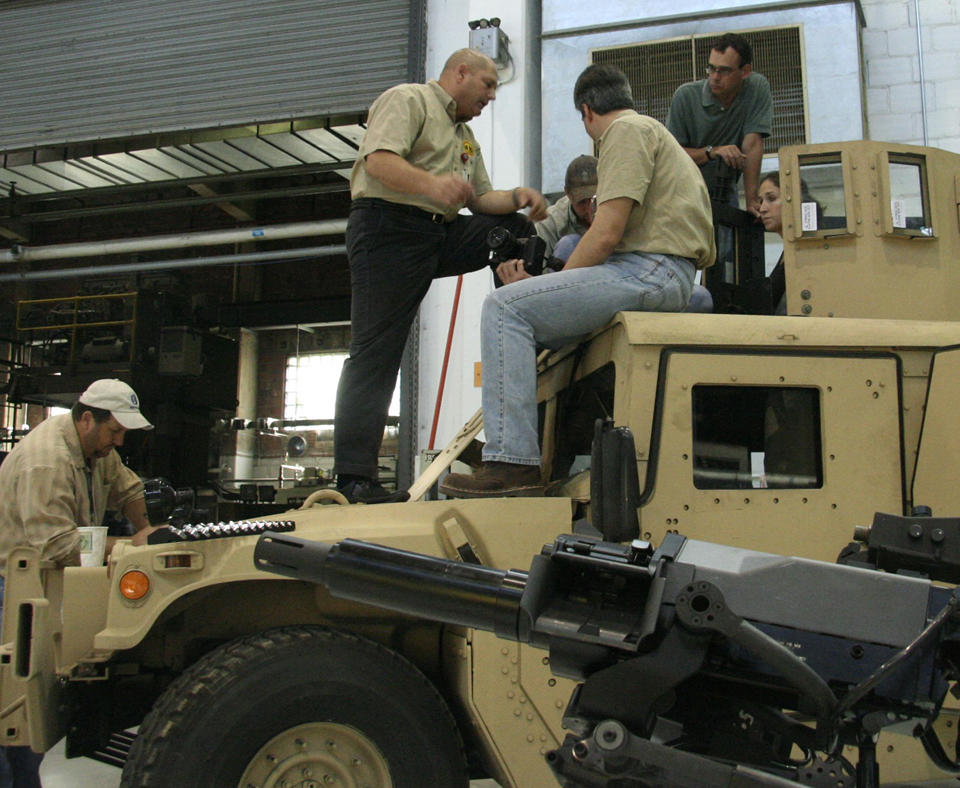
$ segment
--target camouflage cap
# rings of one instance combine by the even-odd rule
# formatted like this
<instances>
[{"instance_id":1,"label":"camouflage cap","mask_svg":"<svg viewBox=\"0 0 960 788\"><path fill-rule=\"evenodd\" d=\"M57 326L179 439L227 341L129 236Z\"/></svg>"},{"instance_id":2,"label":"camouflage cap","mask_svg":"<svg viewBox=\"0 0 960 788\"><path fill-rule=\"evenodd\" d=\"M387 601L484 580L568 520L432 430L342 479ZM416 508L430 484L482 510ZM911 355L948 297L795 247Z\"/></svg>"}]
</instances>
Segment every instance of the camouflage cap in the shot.
<instances>
[{"instance_id":1,"label":"camouflage cap","mask_svg":"<svg viewBox=\"0 0 960 788\"><path fill-rule=\"evenodd\" d=\"M565 178L565 190L570 200L575 203L592 196L596 193L597 177L597 160L594 156L586 155L581 155L572 160L568 166Z\"/></svg>"}]
</instances>

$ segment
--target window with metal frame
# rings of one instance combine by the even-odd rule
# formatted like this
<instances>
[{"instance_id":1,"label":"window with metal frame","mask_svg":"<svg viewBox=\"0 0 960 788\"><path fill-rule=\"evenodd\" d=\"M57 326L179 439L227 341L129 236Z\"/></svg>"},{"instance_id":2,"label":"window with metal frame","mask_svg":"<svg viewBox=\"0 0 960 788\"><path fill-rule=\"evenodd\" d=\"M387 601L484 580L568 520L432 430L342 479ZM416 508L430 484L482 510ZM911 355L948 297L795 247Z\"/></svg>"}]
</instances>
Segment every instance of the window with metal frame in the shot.
<instances>
[{"instance_id":1,"label":"window with metal frame","mask_svg":"<svg viewBox=\"0 0 960 788\"><path fill-rule=\"evenodd\" d=\"M284 384L284 420L334 419L336 395L341 371L348 354L341 352L328 352L288 356ZM400 385L399 377L389 409L388 416L399 416L399 399Z\"/></svg>"},{"instance_id":2,"label":"window with metal frame","mask_svg":"<svg viewBox=\"0 0 960 788\"><path fill-rule=\"evenodd\" d=\"M888 153L888 168L890 208L890 227L887 231L895 235L930 237L934 236L931 213L929 207L929 198L925 157L920 155Z\"/></svg>"},{"instance_id":3,"label":"window with metal frame","mask_svg":"<svg viewBox=\"0 0 960 788\"><path fill-rule=\"evenodd\" d=\"M821 421L819 392L816 388L793 386L734 386L698 385L693 388L693 479L697 489L790 488L820 488L823 484Z\"/></svg>"}]
</instances>

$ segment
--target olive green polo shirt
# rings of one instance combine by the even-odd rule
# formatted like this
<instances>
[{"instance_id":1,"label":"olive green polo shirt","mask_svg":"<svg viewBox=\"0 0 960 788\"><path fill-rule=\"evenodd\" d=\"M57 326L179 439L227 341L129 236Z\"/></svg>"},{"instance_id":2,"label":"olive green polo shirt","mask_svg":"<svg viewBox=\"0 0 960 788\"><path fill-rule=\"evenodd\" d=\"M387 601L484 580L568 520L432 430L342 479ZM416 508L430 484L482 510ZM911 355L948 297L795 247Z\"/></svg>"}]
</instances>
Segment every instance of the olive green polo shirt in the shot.
<instances>
[{"instance_id":1,"label":"olive green polo shirt","mask_svg":"<svg viewBox=\"0 0 960 788\"><path fill-rule=\"evenodd\" d=\"M709 81L705 79L681 85L674 94L667 119L666 126L683 147L698 148L712 146L734 145L741 146L746 134L755 133L767 138L772 132L772 98L769 83L762 74L753 72L744 79L740 90L728 108L718 101L709 88Z\"/></svg>"},{"instance_id":2,"label":"olive green polo shirt","mask_svg":"<svg viewBox=\"0 0 960 788\"><path fill-rule=\"evenodd\" d=\"M698 269L713 265L716 255L710 200L706 186L696 165L666 128L653 118L625 109L609 125L599 140L597 205L615 198L627 197L635 201L622 236L614 251L669 254L694 260Z\"/></svg>"},{"instance_id":3,"label":"olive green polo shirt","mask_svg":"<svg viewBox=\"0 0 960 788\"><path fill-rule=\"evenodd\" d=\"M389 89L378 97L369 110L367 130L361 142L358 156L351 173L351 198L377 198L422 209L431 213L441 213L451 220L463 206L452 209L432 201L424 196L395 191L367 173L365 165L366 156L380 149L393 152L417 167L436 175L454 174L472 183L475 195L480 196L492 189L477 141L467 123L456 121L456 102L434 79L425 84L402 84Z\"/></svg>"}]
</instances>

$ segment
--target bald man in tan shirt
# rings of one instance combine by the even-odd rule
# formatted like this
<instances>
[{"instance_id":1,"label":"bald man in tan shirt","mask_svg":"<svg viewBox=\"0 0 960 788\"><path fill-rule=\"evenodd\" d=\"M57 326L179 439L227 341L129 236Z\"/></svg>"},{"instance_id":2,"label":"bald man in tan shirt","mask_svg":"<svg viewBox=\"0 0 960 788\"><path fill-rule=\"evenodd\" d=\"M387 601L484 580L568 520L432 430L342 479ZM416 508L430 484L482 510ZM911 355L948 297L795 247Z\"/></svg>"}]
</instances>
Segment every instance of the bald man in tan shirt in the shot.
<instances>
[{"instance_id":1,"label":"bald man in tan shirt","mask_svg":"<svg viewBox=\"0 0 960 788\"><path fill-rule=\"evenodd\" d=\"M492 59L467 48L450 55L438 80L424 84L403 84L385 91L370 108L367 127L351 177L352 204L346 235L352 290L350 355L343 367L338 390L334 434L337 486L352 502L374 503L406 499L406 492L389 493L376 480L379 449L407 335L420 303L433 279L479 270L490 264L486 238L491 229L502 226L518 237L532 235L531 221L545 217L546 203L539 191L522 186L507 190L493 189L486 171L480 146L466 122L479 115L495 95L499 77ZM529 207L529 219L517 211ZM469 216L459 213L465 207L472 212Z\"/></svg>"}]
</instances>

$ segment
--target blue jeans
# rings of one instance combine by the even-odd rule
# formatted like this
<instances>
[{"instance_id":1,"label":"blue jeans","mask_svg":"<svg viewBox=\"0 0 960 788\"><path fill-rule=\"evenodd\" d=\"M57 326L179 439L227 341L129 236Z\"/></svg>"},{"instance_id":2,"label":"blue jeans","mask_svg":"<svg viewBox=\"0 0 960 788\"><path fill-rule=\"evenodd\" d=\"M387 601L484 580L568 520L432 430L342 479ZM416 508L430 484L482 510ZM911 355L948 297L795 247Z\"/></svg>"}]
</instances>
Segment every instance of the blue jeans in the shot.
<instances>
[{"instance_id":1,"label":"blue jeans","mask_svg":"<svg viewBox=\"0 0 960 788\"><path fill-rule=\"evenodd\" d=\"M695 268L690 260L666 255L635 253L614 253L601 265L548 274L506 285L487 296L483 306L481 329L483 376L482 403L486 441L482 454L484 460L537 466L540 461L537 427L536 374L536 345L557 349L588 333L604 326L619 311L682 311L692 292Z\"/></svg>"},{"instance_id":2,"label":"blue jeans","mask_svg":"<svg viewBox=\"0 0 960 788\"><path fill-rule=\"evenodd\" d=\"M22 746L16 747L9 746L0 748L0 788L41 788L39 769L44 756L33 752L29 747ZM0 620L2 618L5 583L4 578L0 576Z\"/></svg>"}]
</instances>

